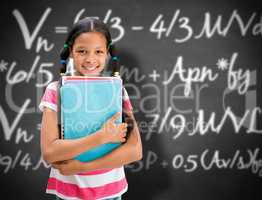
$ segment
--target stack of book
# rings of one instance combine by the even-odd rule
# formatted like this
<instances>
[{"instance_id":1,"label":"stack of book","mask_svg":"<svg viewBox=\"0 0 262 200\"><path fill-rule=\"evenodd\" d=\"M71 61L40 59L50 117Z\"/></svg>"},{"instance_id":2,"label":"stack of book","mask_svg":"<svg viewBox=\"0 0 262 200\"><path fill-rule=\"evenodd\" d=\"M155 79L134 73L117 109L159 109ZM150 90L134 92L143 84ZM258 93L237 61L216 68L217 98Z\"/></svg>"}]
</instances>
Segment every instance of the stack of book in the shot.
<instances>
[{"instance_id":1,"label":"stack of book","mask_svg":"<svg viewBox=\"0 0 262 200\"><path fill-rule=\"evenodd\" d=\"M122 79L118 77L94 77L72 76L62 76L62 85L60 89L61 122L62 123L63 139L75 139L87 136L87 135L92 134L101 129L105 122L118 112L122 113ZM75 159L84 162L94 160L107 154L120 145L120 143L108 143L89 150L77 156ZM115 123L122 123L122 118L121 116Z\"/></svg>"}]
</instances>

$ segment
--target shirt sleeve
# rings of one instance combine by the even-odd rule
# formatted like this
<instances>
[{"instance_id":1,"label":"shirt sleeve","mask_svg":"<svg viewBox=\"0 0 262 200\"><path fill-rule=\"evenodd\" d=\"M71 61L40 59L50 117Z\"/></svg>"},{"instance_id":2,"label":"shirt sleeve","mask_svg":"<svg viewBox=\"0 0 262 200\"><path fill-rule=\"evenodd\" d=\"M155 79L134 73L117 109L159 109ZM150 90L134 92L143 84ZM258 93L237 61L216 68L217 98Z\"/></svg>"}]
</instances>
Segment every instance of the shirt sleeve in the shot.
<instances>
[{"instance_id":1,"label":"shirt sleeve","mask_svg":"<svg viewBox=\"0 0 262 200\"><path fill-rule=\"evenodd\" d=\"M129 96L125 88L123 88L123 106L124 110L128 112L133 111L133 108L131 102L129 98Z\"/></svg>"},{"instance_id":2,"label":"shirt sleeve","mask_svg":"<svg viewBox=\"0 0 262 200\"><path fill-rule=\"evenodd\" d=\"M49 108L57 112L57 86L58 82L53 82L51 83L47 86L43 96L39 105L39 109L43 112L44 108L45 107Z\"/></svg>"}]
</instances>

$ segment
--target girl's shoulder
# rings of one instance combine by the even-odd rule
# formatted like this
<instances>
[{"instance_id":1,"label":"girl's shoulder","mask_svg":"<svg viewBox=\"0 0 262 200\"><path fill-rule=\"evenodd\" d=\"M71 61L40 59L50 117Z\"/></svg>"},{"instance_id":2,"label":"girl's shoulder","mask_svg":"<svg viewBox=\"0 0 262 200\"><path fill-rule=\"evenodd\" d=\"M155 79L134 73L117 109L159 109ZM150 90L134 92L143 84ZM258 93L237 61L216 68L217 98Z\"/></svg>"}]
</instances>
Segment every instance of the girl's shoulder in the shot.
<instances>
[{"instance_id":1,"label":"girl's shoulder","mask_svg":"<svg viewBox=\"0 0 262 200\"><path fill-rule=\"evenodd\" d=\"M124 109L126 109L128 111L132 111L133 110L133 106L132 105L127 91L123 85L123 90L122 95L124 106L123 104Z\"/></svg>"},{"instance_id":2,"label":"girl's shoulder","mask_svg":"<svg viewBox=\"0 0 262 200\"><path fill-rule=\"evenodd\" d=\"M39 106L40 111L43 111L45 106L55 111L57 111L57 91L58 81L55 81L48 84L43 95L40 103Z\"/></svg>"},{"instance_id":3,"label":"girl's shoulder","mask_svg":"<svg viewBox=\"0 0 262 200\"><path fill-rule=\"evenodd\" d=\"M123 85L123 93L122 91L123 98L124 100L129 99L129 96L127 91L125 87Z\"/></svg>"},{"instance_id":4,"label":"girl's shoulder","mask_svg":"<svg viewBox=\"0 0 262 200\"><path fill-rule=\"evenodd\" d=\"M51 82L47 85L46 90L52 90L57 91L58 81L54 81L52 82Z\"/></svg>"}]
</instances>

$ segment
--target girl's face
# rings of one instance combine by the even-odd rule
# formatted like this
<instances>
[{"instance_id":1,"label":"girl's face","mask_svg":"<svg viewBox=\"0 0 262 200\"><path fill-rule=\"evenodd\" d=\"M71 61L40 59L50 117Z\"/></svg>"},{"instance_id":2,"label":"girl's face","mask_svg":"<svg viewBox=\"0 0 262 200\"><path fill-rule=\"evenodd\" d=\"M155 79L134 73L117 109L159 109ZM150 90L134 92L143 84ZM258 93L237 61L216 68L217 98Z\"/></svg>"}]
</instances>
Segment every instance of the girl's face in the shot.
<instances>
[{"instance_id":1,"label":"girl's face","mask_svg":"<svg viewBox=\"0 0 262 200\"><path fill-rule=\"evenodd\" d=\"M75 40L70 53L70 57L73 58L74 62L74 66L76 70L80 75L89 76L99 76L105 67L107 59L108 53L107 47L107 43L106 39L104 35L98 32L86 32L88 33L83 33L78 36Z\"/></svg>"}]
</instances>

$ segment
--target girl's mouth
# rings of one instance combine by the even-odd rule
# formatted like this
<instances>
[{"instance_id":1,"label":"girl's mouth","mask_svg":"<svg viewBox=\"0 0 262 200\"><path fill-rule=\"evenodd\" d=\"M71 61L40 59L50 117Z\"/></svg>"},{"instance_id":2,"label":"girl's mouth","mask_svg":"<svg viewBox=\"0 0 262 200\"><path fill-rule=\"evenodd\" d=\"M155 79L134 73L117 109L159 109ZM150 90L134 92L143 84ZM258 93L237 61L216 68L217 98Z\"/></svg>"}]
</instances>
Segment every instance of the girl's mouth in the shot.
<instances>
[{"instance_id":1,"label":"girl's mouth","mask_svg":"<svg viewBox=\"0 0 262 200\"><path fill-rule=\"evenodd\" d=\"M92 71L98 68L100 66L82 66L82 68L86 69L84 70Z\"/></svg>"}]
</instances>

